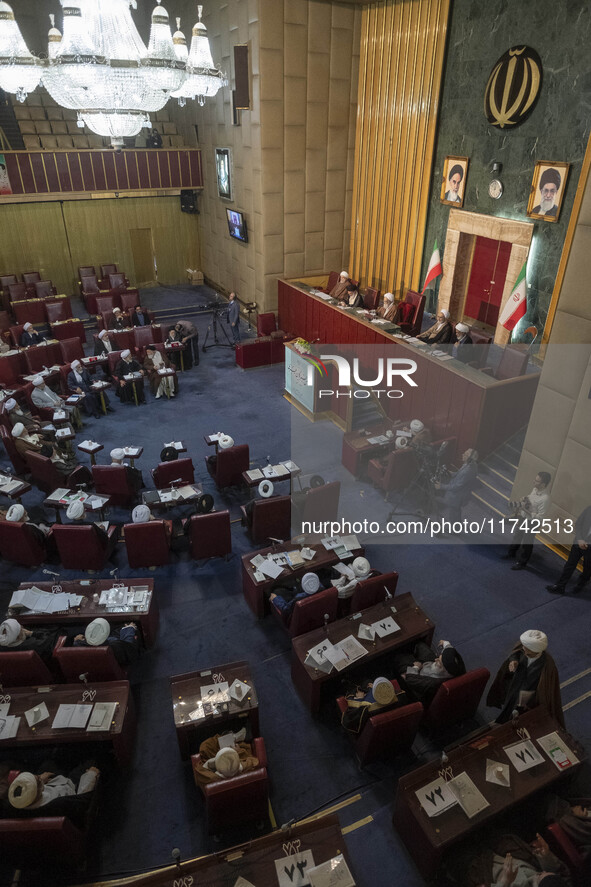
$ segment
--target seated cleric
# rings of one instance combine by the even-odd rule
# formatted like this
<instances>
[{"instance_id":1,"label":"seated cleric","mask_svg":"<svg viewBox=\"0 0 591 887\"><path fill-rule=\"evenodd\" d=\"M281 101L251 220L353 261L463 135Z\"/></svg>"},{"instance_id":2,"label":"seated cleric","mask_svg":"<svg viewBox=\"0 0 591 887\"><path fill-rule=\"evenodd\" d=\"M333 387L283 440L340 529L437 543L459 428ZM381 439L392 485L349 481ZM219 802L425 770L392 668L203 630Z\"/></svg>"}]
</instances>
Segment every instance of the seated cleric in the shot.
<instances>
[{"instance_id":1,"label":"seated cleric","mask_svg":"<svg viewBox=\"0 0 591 887\"><path fill-rule=\"evenodd\" d=\"M428 345L441 344L446 344L451 342L453 337L453 327L450 321L450 313L447 309L443 309L438 312L436 323L416 337Z\"/></svg>"},{"instance_id":2,"label":"seated cleric","mask_svg":"<svg viewBox=\"0 0 591 887\"><path fill-rule=\"evenodd\" d=\"M302 576L301 580L295 579L290 587L286 585L278 586L277 589L280 593L272 592L269 595L269 600L277 611L281 614L282 618L286 625L289 625L296 602L314 594L321 589L321 584L319 578L316 573L308 572Z\"/></svg>"},{"instance_id":3,"label":"seated cleric","mask_svg":"<svg viewBox=\"0 0 591 887\"><path fill-rule=\"evenodd\" d=\"M97 767L84 764L71 771L68 776L59 773L56 766L46 761L45 766L51 766L52 770L46 770L37 775L22 770L10 784L7 795L9 804L13 814L15 810L25 810L49 807L42 815L68 815L72 819L71 812L76 810L68 803L60 803L59 812L51 802L65 799L89 800L89 795L95 789L100 772ZM79 812L83 815L84 807ZM74 819L78 818L74 811ZM0 777L0 783L5 781ZM86 796L84 799L79 796Z\"/></svg>"},{"instance_id":4,"label":"seated cleric","mask_svg":"<svg viewBox=\"0 0 591 887\"><path fill-rule=\"evenodd\" d=\"M466 673L465 665L461 656L449 641L441 640L438 645L440 651L438 656L425 642L418 642L412 652L395 654L393 662L395 671L399 676L400 682L417 701L429 703L432 699L441 683L453 677L457 677Z\"/></svg>"},{"instance_id":5,"label":"seated cleric","mask_svg":"<svg viewBox=\"0 0 591 887\"><path fill-rule=\"evenodd\" d=\"M255 769L259 764L258 759L253 755L251 744L244 741L246 732L242 730L232 736L232 745L220 746L220 735L218 734L203 741L199 749L200 762L194 761L193 767L195 779L200 786L236 776L240 773ZM223 736L224 741L229 737Z\"/></svg>"},{"instance_id":6,"label":"seated cleric","mask_svg":"<svg viewBox=\"0 0 591 887\"><path fill-rule=\"evenodd\" d=\"M73 646L97 646L106 645L111 648L117 661L120 665L125 666L136 660L140 654L140 640L137 625L133 622L125 623L122 627L111 632L111 627L106 619L100 617L95 619L87 625L84 634L77 634L73 640Z\"/></svg>"}]
</instances>

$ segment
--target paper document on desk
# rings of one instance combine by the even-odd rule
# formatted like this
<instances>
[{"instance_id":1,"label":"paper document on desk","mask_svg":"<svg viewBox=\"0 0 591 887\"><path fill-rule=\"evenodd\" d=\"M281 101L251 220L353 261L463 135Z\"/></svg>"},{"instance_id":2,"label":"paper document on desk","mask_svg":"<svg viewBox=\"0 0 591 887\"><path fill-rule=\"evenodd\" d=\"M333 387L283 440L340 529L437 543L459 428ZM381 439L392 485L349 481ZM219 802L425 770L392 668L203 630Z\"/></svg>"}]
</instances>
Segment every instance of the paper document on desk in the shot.
<instances>
[{"instance_id":1,"label":"paper document on desk","mask_svg":"<svg viewBox=\"0 0 591 887\"><path fill-rule=\"evenodd\" d=\"M352 634L335 644L335 648L340 649L345 655L349 663L352 662L366 655L368 651L366 649Z\"/></svg>"},{"instance_id":2,"label":"paper document on desk","mask_svg":"<svg viewBox=\"0 0 591 887\"><path fill-rule=\"evenodd\" d=\"M308 869L313 868L315 864L311 850L305 850L292 855L283 857L275 860L275 864L278 882L279 887L306 887L310 883L307 873Z\"/></svg>"},{"instance_id":3,"label":"paper document on desk","mask_svg":"<svg viewBox=\"0 0 591 887\"><path fill-rule=\"evenodd\" d=\"M299 550L293 550L286 553L286 558L289 565L293 568L303 565L306 562Z\"/></svg>"},{"instance_id":4,"label":"paper document on desk","mask_svg":"<svg viewBox=\"0 0 591 887\"><path fill-rule=\"evenodd\" d=\"M89 723L88 722L87 732L109 731L114 718L118 703L114 702L101 702L95 703Z\"/></svg>"},{"instance_id":5,"label":"paper document on desk","mask_svg":"<svg viewBox=\"0 0 591 887\"><path fill-rule=\"evenodd\" d=\"M269 558L267 558L258 567L259 571L270 578L277 578L283 571L283 567L277 564Z\"/></svg>"},{"instance_id":6,"label":"paper document on desk","mask_svg":"<svg viewBox=\"0 0 591 887\"><path fill-rule=\"evenodd\" d=\"M570 749L566 743L562 740L557 732L553 732L536 740L546 754L559 770L565 770L579 762L578 758Z\"/></svg>"},{"instance_id":7,"label":"paper document on desk","mask_svg":"<svg viewBox=\"0 0 591 887\"><path fill-rule=\"evenodd\" d=\"M341 542L344 547L350 551L357 550L361 547L357 536L352 534L352 535L341 536Z\"/></svg>"},{"instance_id":8,"label":"paper document on desk","mask_svg":"<svg viewBox=\"0 0 591 887\"><path fill-rule=\"evenodd\" d=\"M51 593L43 591L34 586L26 589L17 589L12 595L9 607L19 608L23 608L32 612L43 613L48 612L46 608L50 603L53 596Z\"/></svg>"},{"instance_id":9,"label":"paper document on desk","mask_svg":"<svg viewBox=\"0 0 591 887\"><path fill-rule=\"evenodd\" d=\"M470 819L491 805L489 803L466 772L462 772L448 782L448 786L458 801L463 810Z\"/></svg>"},{"instance_id":10,"label":"paper document on desk","mask_svg":"<svg viewBox=\"0 0 591 887\"><path fill-rule=\"evenodd\" d=\"M246 472L248 479L252 481L261 480L263 477L263 472L259 469L253 469L255 470L250 470Z\"/></svg>"},{"instance_id":11,"label":"paper document on desk","mask_svg":"<svg viewBox=\"0 0 591 887\"><path fill-rule=\"evenodd\" d=\"M208 702L215 706L229 702L230 698L229 686L227 681L223 681L215 684L201 686L201 698L204 703Z\"/></svg>"},{"instance_id":12,"label":"paper document on desk","mask_svg":"<svg viewBox=\"0 0 591 887\"><path fill-rule=\"evenodd\" d=\"M189 714L189 718L192 720L200 720L206 717L203 705L203 702L198 702L196 708L192 710Z\"/></svg>"},{"instance_id":13,"label":"paper document on desk","mask_svg":"<svg viewBox=\"0 0 591 887\"><path fill-rule=\"evenodd\" d=\"M5 717L0 717L0 740L11 739L15 737L19 728L21 718L9 715Z\"/></svg>"},{"instance_id":14,"label":"paper document on desk","mask_svg":"<svg viewBox=\"0 0 591 887\"><path fill-rule=\"evenodd\" d=\"M342 854L340 854L317 866L308 869L307 872L311 887L355 887L355 882L344 858Z\"/></svg>"},{"instance_id":15,"label":"paper document on desk","mask_svg":"<svg viewBox=\"0 0 591 887\"><path fill-rule=\"evenodd\" d=\"M375 637L375 629L370 625L360 623L358 630L358 637L364 640L373 641Z\"/></svg>"},{"instance_id":16,"label":"paper document on desk","mask_svg":"<svg viewBox=\"0 0 591 887\"><path fill-rule=\"evenodd\" d=\"M415 794L423 809L429 817L437 816L457 804L457 799L450 789L442 777L438 778L415 792Z\"/></svg>"},{"instance_id":17,"label":"paper document on desk","mask_svg":"<svg viewBox=\"0 0 591 887\"><path fill-rule=\"evenodd\" d=\"M92 704L86 704L78 703L76 704L60 704L52 725L52 729L82 728L86 727L92 708Z\"/></svg>"},{"instance_id":18,"label":"paper document on desk","mask_svg":"<svg viewBox=\"0 0 591 887\"><path fill-rule=\"evenodd\" d=\"M54 500L60 500L64 498L70 494L70 490L66 488L59 488L51 493L50 498Z\"/></svg>"},{"instance_id":19,"label":"paper document on desk","mask_svg":"<svg viewBox=\"0 0 591 887\"><path fill-rule=\"evenodd\" d=\"M400 627L390 615L381 620L374 622L371 627L375 630L376 634L381 638L385 637L400 630Z\"/></svg>"},{"instance_id":20,"label":"paper document on desk","mask_svg":"<svg viewBox=\"0 0 591 887\"><path fill-rule=\"evenodd\" d=\"M538 765L544 762L544 758L536 748L531 740L525 740L504 747L504 751L511 762L518 772L522 772Z\"/></svg>"},{"instance_id":21,"label":"paper document on desk","mask_svg":"<svg viewBox=\"0 0 591 887\"><path fill-rule=\"evenodd\" d=\"M280 464L288 471L290 472L294 472L299 471L299 468L297 464L291 460L287 460Z\"/></svg>"},{"instance_id":22,"label":"paper document on desk","mask_svg":"<svg viewBox=\"0 0 591 887\"><path fill-rule=\"evenodd\" d=\"M13 491L22 486L22 481L13 479L10 479L3 483L2 484L2 493L7 494Z\"/></svg>"},{"instance_id":23,"label":"paper document on desk","mask_svg":"<svg viewBox=\"0 0 591 887\"><path fill-rule=\"evenodd\" d=\"M266 465L262 470L262 472L265 478L271 478L276 477L276 473L273 466L271 465Z\"/></svg>"},{"instance_id":24,"label":"paper document on desk","mask_svg":"<svg viewBox=\"0 0 591 887\"><path fill-rule=\"evenodd\" d=\"M337 548L343 544L340 536L334 536L332 537L326 537L321 540L323 545L326 550L333 550Z\"/></svg>"},{"instance_id":25,"label":"paper document on desk","mask_svg":"<svg viewBox=\"0 0 591 887\"><path fill-rule=\"evenodd\" d=\"M40 704L30 709L25 712L25 717L29 726L31 728L44 720L49 718L49 713L45 702L41 702Z\"/></svg>"},{"instance_id":26,"label":"paper document on desk","mask_svg":"<svg viewBox=\"0 0 591 887\"><path fill-rule=\"evenodd\" d=\"M66 419L67 415L66 411L62 410L58 410L54 412L53 417L53 421L61 421Z\"/></svg>"},{"instance_id":27,"label":"paper document on desk","mask_svg":"<svg viewBox=\"0 0 591 887\"><path fill-rule=\"evenodd\" d=\"M305 664L320 668L328 664L330 668L322 668L329 673L332 668L332 658L342 658L342 653L335 654L333 645L330 641L326 640L308 649Z\"/></svg>"},{"instance_id":28,"label":"paper document on desk","mask_svg":"<svg viewBox=\"0 0 591 887\"><path fill-rule=\"evenodd\" d=\"M194 488L190 485L185 485L177 489L179 497L185 500L191 498L195 496L195 492Z\"/></svg>"}]
</instances>

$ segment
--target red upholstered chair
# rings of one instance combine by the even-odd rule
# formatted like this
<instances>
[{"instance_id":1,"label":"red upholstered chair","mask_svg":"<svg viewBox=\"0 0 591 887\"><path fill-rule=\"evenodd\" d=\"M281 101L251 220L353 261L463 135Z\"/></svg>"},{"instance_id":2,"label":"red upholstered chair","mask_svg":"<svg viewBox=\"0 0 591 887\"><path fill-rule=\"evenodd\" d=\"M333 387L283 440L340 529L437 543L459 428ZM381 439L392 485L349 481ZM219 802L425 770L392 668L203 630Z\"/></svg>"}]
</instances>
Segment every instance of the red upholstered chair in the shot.
<instances>
[{"instance_id":1,"label":"red upholstered chair","mask_svg":"<svg viewBox=\"0 0 591 887\"><path fill-rule=\"evenodd\" d=\"M15 274L7 274L3 275L0 275L0 290L7 291L9 285L14 285L18 282Z\"/></svg>"},{"instance_id":2,"label":"red upholstered chair","mask_svg":"<svg viewBox=\"0 0 591 887\"><path fill-rule=\"evenodd\" d=\"M66 396L72 393L74 393L69 390L67 382L67 377L71 369L71 364L69 363L60 366L59 372L60 382L60 391L62 395Z\"/></svg>"},{"instance_id":3,"label":"red upholstered chair","mask_svg":"<svg viewBox=\"0 0 591 887\"><path fill-rule=\"evenodd\" d=\"M78 273L79 279L82 283L83 278L94 277L96 278L96 273L95 266L78 266Z\"/></svg>"},{"instance_id":4,"label":"red upholstered chair","mask_svg":"<svg viewBox=\"0 0 591 887\"><path fill-rule=\"evenodd\" d=\"M123 311L131 311L139 304L138 294L138 290L134 289L130 291L121 291L120 294L121 307Z\"/></svg>"},{"instance_id":5,"label":"red upholstered chair","mask_svg":"<svg viewBox=\"0 0 591 887\"><path fill-rule=\"evenodd\" d=\"M48 684L54 683L54 678L51 672L38 653L34 650L23 650L4 648L0 655L0 684L8 687L29 686Z\"/></svg>"},{"instance_id":6,"label":"red upholstered chair","mask_svg":"<svg viewBox=\"0 0 591 887\"><path fill-rule=\"evenodd\" d=\"M337 619L338 599L338 589L331 587L299 600L294 604L289 625L285 622L281 613L271 604L270 608L277 621L288 633L291 638L295 637L321 627L325 624L325 613L329 616L328 622L333 622Z\"/></svg>"},{"instance_id":7,"label":"red upholstered chair","mask_svg":"<svg viewBox=\"0 0 591 887\"><path fill-rule=\"evenodd\" d=\"M24 328L24 324L18 324L10 327L9 331L14 345L16 348L20 347L20 341L22 333Z\"/></svg>"},{"instance_id":8,"label":"red upholstered chair","mask_svg":"<svg viewBox=\"0 0 591 887\"><path fill-rule=\"evenodd\" d=\"M194 467L191 458L184 458L173 461L161 463L151 471L156 488L161 489L168 487L175 480L180 479L185 484L194 484Z\"/></svg>"},{"instance_id":9,"label":"red upholstered chair","mask_svg":"<svg viewBox=\"0 0 591 887\"><path fill-rule=\"evenodd\" d=\"M29 294L27 287L24 283L14 283L7 286L10 302L20 301L29 298Z\"/></svg>"},{"instance_id":10,"label":"red upholstered chair","mask_svg":"<svg viewBox=\"0 0 591 887\"><path fill-rule=\"evenodd\" d=\"M189 541L191 557L196 560L214 557L227 557L232 551L230 516L228 509L218 512L216 511L201 515L193 515L190 519Z\"/></svg>"},{"instance_id":11,"label":"red upholstered chair","mask_svg":"<svg viewBox=\"0 0 591 887\"><path fill-rule=\"evenodd\" d=\"M249 520L247 520L244 507L241 507L249 536L254 544L260 544L268 541L271 536L286 540L291 538L291 498L287 496L274 496L266 499L258 499L254 501L252 513Z\"/></svg>"},{"instance_id":12,"label":"red upholstered chair","mask_svg":"<svg viewBox=\"0 0 591 887\"><path fill-rule=\"evenodd\" d=\"M60 637L53 652L53 658L63 678L66 683L77 683L81 674L87 674L89 681L106 681L125 680L127 676L126 670L118 663L111 647L106 644L98 646L65 646L66 637Z\"/></svg>"},{"instance_id":13,"label":"red upholstered chair","mask_svg":"<svg viewBox=\"0 0 591 887\"><path fill-rule=\"evenodd\" d=\"M492 376L499 381L516 378L526 373L529 356L529 351L527 346L519 345L510 345L505 347L496 370L493 371L491 367L485 367L480 371Z\"/></svg>"},{"instance_id":14,"label":"red upholstered chair","mask_svg":"<svg viewBox=\"0 0 591 887\"><path fill-rule=\"evenodd\" d=\"M468 364L479 368L483 367L486 363L493 338L492 334L480 329L472 327L469 334L472 340L472 345L478 345L478 348L472 348L470 353L471 359Z\"/></svg>"},{"instance_id":15,"label":"red upholstered chair","mask_svg":"<svg viewBox=\"0 0 591 887\"><path fill-rule=\"evenodd\" d=\"M379 758L389 758L410 748L416 736L423 714L423 705L418 702L374 714L366 722L359 735L349 734L361 767ZM339 697L336 702L342 717L347 708L347 701L345 697ZM397 683L393 681L398 690Z\"/></svg>"},{"instance_id":16,"label":"red upholstered chair","mask_svg":"<svg viewBox=\"0 0 591 887\"><path fill-rule=\"evenodd\" d=\"M112 313L112 312L115 307L121 307L119 294L111 291L107 291L95 296L95 298L98 314Z\"/></svg>"},{"instance_id":17,"label":"red upholstered chair","mask_svg":"<svg viewBox=\"0 0 591 887\"><path fill-rule=\"evenodd\" d=\"M53 363L48 354L48 350L44 347L33 347L24 352L25 361L27 365L28 374L35 374L41 372L45 366ZM46 381L50 382L50 376Z\"/></svg>"},{"instance_id":18,"label":"red upholstered chair","mask_svg":"<svg viewBox=\"0 0 591 887\"><path fill-rule=\"evenodd\" d=\"M333 288L339 280L340 272L332 271L329 273L328 282L325 291L329 294Z\"/></svg>"},{"instance_id":19,"label":"red upholstered chair","mask_svg":"<svg viewBox=\"0 0 591 887\"><path fill-rule=\"evenodd\" d=\"M9 312L3 309L0 313L0 331L5 332L9 332L11 323L11 320Z\"/></svg>"},{"instance_id":20,"label":"red upholstered chair","mask_svg":"<svg viewBox=\"0 0 591 887\"><path fill-rule=\"evenodd\" d=\"M85 304L86 309L89 314L97 314L98 312L96 301L96 298L101 292L96 276L89 276L81 279L80 286L81 294Z\"/></svg>"},{"instance_id":21,"label":"red upholstered chair","mask_svg":"<svg viewBox=\"0 0 591 887\"><path fill-rule=\"evenodd\" d=\"M393 491L402 489L409 484L418 468L414 450L407 448L401 450L393 449L386 457L373 459L368 464L368 477L376 487L388 494Z\"/></svg>"},{"instance_id":22,"label":"red upholstered chair","mask_svg":"<svg viewBox=\"0 0 591 887\"><path fill-rule=\"evenodd\" d=\"M559 858L563 860L568 867L574 884L578 887L587 887L588 883L589 869L584 856L564 830L558 823L551 823L546 828L547 839L550 847L556 854Z\"/></svg>"},{"instance_id":23,"label":"red upholstered chair","mask_svg":"<svg viewBox=\"0 0 591 887\"><path fill-rule=\"evenodd\" d=\"M135 350L137 353L138 360L143 360L145 353L145 348L151 344L155 344L155 336L157 335L157 331L153 330L151 326L136 326L133 331Z\"/></svg>"},{"instance_id":24,"label":"red upholstered chair","mask_svg":"<svg viewBox=\"0 0 591 887\"><path fill-rule=\"evenodd\" d=\"M127 279L123 273L120 272L108 273L108 279L110 288L114 290L121 290L125 289L128 284Z\"/></svg>"},{"instance_id":25,"label":"red upholstered chair","mask_svg":"<svg viewBox=\"0 0 591 887\"><path fill-rule=\"evenodd\" d=\"M85 357L83 346L79 338L75 337L72 338L64 339L59 342L63 360L64 363L70 363L75 360L81 360Z\"/></svg>"},{"instance_id":26,"label":"red upholstered chair","mask_svg":"<svg viewBox=\"0 0 591 887\"><path fill-rule=\"evenodd\" d=\"M242 484L242 473L249 469L249 446L246 444L218 450L216 459L213 464L206 457L206 465L207 469L215 481L216 485L219 490L229 486L234 486Z\"/></svg>"},{"instance_id":27,"label":"red upholstered chair","mask_svg":"<svg viewBox=\"0 0 591 887\"><path fill-rule=\"evenodd\" d=\"M273 364L273 348L276 341L268 337L264 337L258 339L245 341L237 344L235 351L236 365L244 369Z\"/></svg>"},{"instance_id":28,"label":"red upholstered chair","mask_svg":"<svg viewBox=\"0 0 591 887\"><path fill-rule=\"evenodd\" d=\"M273 312L265 312L257 315L257 336L268 336L277 330L277 325L275 315Z\"/></svg>"},{"instance_id":29,"label":"red upholstered chair","mask_svg":"<svg viewBox=\"0 0 591 887\"><path fill-rule=\"evenodd\" d=\"M358 583L350 599L350 612L353 613L366 609L386 599L386 588L393 598L396 591L399 574L395 571L378 575L369 578Z\"/></svg>"},{"instance_id":30,"label":"red upholstered chair","mask_svg":"<svg viewBox=\"0 0 591 887\"><path fill-rule=\"evenodd\" d=\"M170 538L167 532L167 523L163 520L154 520L149 522L126 524L124 528L124 534L129 566L133 568L148 568L152 569L170 563Z\"/></svg>"},{"instance_id":31,"label":"red upholstered chair","mask_svg":"<svg viewBox=\"0 0 591 887\"><path fill-rule=\"evenodd\" d=\"M363 303L364 307L368 310L376 310L379 304L381 292L380 290L373 287L368 286L366 289L365 295L363 299Z\"/></svg>"},{"instance_id":32,"label":"red upholstered chair","mask_svg":"<svg viewBox=\"0 0 591 887\"><path fill-rule=\"evenodd\" d=\"M105 564L112 554L116 543L116 526L109 527L108 534L108 540L105 544L99 537L93 525L68 525L54 524L52 528L61 564L67 569L90 571L98 571L104 568Z\"/></svg>"},{"instance_id":33,"label":"red upholstered chair","mask_svg":"<svg viewBox=\"0 0 591 887\"><path fill-rule=\"evenodd\" d=\"M66 320L72 318L72 313L70 299L68 298L62 298L56 301L47 301L45 307L46 310L48 323L53 323Z\"/></svg>"},{"instance_id":34,"label":"red upholstered chair","mask_svg":"<svg viewBox=\"0 0 591 887\"><path fill-rule=\"evenodd\" d=\"M5 561L30 567L37 566L47 561L47 549L45 540L40 540L34 532L32 527L27 526L27 522L0 521L0 553Z\"/></svg>"},{"instance_id":35,"label":"red upholstered chair","mask_svg":"<svg viewBox=\"0 0 591 887\"><path fill-rule=\"evenodd\" d=\"M396 320L404 333L415 337L421 330L426 297L414 291L408 290L405 297L404 302L400 303L397 310L398 317L398 310L402 310L407 314L407 318L403 320ZM401 305L406 303L411 305L414 309L411 313L405 309L401 309Z\"/></svg>"},{"instance_id":36,"label":"red upholstered chair","mask_svg":"<svg viewBox=\"0 0 591 887\"><path fill-rule=\"evenodd\" d=\"M456 724L474 717L478 708L479 703L490 676L488 668L479 668L468 672L460 677L452 678L442 683L425 712L421 726L431 733L441 732L451 725Z\"/></svg>"},{"instance_id":37,"label":"red upholstered chair","mask_svg":"<svg viewBox=\"0 0 591 887\"><path fill-rule=\"evenodd\" d=\"M110 496L112 505L131 505L137 499L137 492L129 481L125 466L100 465L92 466L92 475L95 487L95 490L98 495L106 495Z\"/></svg>"},{"instance_id":38,"label":"red upholstered chair","mask_svg":"<svg viewBox=\"0 0 591 887\"><path fill-rule=\"evenodd\" d=\"M268 790L267 757L263 737L257 737L252 740L253 752L260 764L257 768L227 779L221 779L203 786L196 782L205 799L208 829L208 834L218 834L221 830L248 822L265 822L268 817ZM196 766L200 761L199 755L192 755L191 760L195 771Z\"/></svg>"},{"instance_id":39,"label":"red upholstered chair","mask_svg":"<svg viewBox=\"0 0 591 887\"><path fill-rule=\"evenodd\" d=\"M45 492L50 493L54 490L63 487L75 490L76 484L89 484L92 478L87 467L79 464L66 476L58 471L51 459L38 453L28 451L25 455L25 460L28 466L33 483Z\"/></svg>"},{"instance_id":40,"label":"red upholstered chair","mask_svg":"<svg viewBox=\"0 0 591 887\"><path fill-rule=\"evenodd\" d=\"M22 279L25 285L30 286L34 286L35 282L41 281L40 273L37 271L31 271L29 272L24 272L22 275Z\"/></svg>"},{"instance_id":41,"label":"red upholstered chair","mask_svg":"<svg viewBox=\"0 0 591 887\"><path fill-rule=\"evenodd\" d=\"M57 290L52 284L52 280L39 280L34 283L35 298L50 298L57 294Z\"/></svg>"},{"instance_id":42,"label":"red upholstered chair","mask_svg":"<svg viewBox=\"0 0 591 887\"><path fill-rule=\"evenodd\" d=\"M35 865L41 868L52 870L57 865L71 867L79 866L84 860L86 852L85 833L64 816L39 816L33 817L0 819L0 857L18 868L25 868L27 861L35 859Z\"/></svg>"},{"instance_id":43,"label":"red upholstered chair","mask_svg":"<svg viewBox=\"0 0 591 887\"><path fill-rule=\"evenodd\" d=\"M17 475L26 475L30 472L27 464L16 448L12 434L4 422L0 427L0 439L1 439L7 454L13 466L14 470ZM8 422L7 417L5 422Z\"/></svg>"},{"instance_id":44,"label":"red upholstered chair","mask_svg":"<svg viewBox=\"0 0 591 887\"><path fill-rule=\"evenodd\" d=\"M119 361L121 356L122 350L114 350L107 355L108 363L109 374L113 376L116 365ZM112 345L116 344L113 340L113 336L108 336L111 341ZM115 375L114 377L116 380L117 378Z\"/></svg>"},{"instance_id":45,"label":"red upholstered chair","mask_svg":"<svg viewBox=\"0 0 591 887\"><path fill-rule=\"evenodd\" d=\"M100 264L100 273L102 278L108 278L109 274L117 273L117 264Z\"/></svg>"},{"instance_id":46,"label":"red upholstered chair","mask_svg":"<svg viewBox=\"0 0 591 887\"><path fill-rule=\"evenodd\" d=\"M317 522L335 520L337 519L338 508L340 495L340 481L325 483L322 487L308 489L301 512L301 522Z\"/></svg>"}]
</instances>

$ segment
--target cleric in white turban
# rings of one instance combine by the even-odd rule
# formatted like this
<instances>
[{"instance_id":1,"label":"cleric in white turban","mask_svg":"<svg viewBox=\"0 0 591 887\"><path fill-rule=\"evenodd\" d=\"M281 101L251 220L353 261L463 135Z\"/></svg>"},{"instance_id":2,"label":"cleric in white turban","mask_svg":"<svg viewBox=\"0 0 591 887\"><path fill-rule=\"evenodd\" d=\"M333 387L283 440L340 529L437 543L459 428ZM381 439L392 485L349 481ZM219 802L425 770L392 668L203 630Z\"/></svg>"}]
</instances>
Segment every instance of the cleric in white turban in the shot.
<instances>
[{"instance_id":1,"label":"cleric in white turban","mask_svg":"<svg viewBox=\"0 0 591 887\"><path fill-rule=\"evenodd\" d=\"M430 345L441 344L446 344L451 342L454 335L453 326L450 320L450 312L446 309L441 309L438 314L436 322L423 333L417 336L418 339Z\"/></svg>"},{"instance_id":2,"label":"cleric in white turban","mask_svg":"<svg viewBox=\"0 0 591 887\"><path fill-rule=\"evenodd\" d=\"M538 705L543 705L557 722L564 728L564 720L560 692L560 684L557 670L554 660L547 651L548 639L545 633L538 629L531 629L523 632L518 643L502 665L492 685L487 698L487 705L502 709L496 720L498 724L503 723L514 717L514 712L521 713Z\"/></svg>"},{"instance_id":3,"label":"cleric in white turban","mask_svg":"<svg viewBox=\"0 0 591 887\"><path fill-rule=\"evenodd\" d=\"M345 298L347 287L350 281L348 270L342 270L337 281L330 291L329 295L338 300Z\"/></svg>"},{"instance_id":4,"label":"cleric in white turban","mask_svg":"<svg viewBox=\"0 0 591 887\"><path fill-rule=\"evenodd\" d=\"M143 377L144 371L141 365L132 355L129 349L126 349L121 352L120 358L115 367L114 374L118 380L116 392L122 403L131 403L135 402L137 397L137 404L145 404L144 387L143 378L131 379L125 379L124 377L134 374L139 374Z\"/></svg>"}]
</instances>

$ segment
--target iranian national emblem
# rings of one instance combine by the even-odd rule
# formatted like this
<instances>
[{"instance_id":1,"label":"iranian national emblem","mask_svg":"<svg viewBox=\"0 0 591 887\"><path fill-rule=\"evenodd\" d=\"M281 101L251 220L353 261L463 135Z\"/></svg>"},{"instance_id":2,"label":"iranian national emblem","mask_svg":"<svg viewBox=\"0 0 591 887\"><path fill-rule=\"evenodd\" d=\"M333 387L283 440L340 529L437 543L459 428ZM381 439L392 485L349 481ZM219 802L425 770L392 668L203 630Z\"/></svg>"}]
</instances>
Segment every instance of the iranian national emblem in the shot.
<instances>
[{"instance_id":1,"label":"iranian national emblem","mask_svg":"<svg viewBox=\"0 0 591 887\"><path fill-rule=\"evenodd\" d=\"M484 101L484 111L489 123L500 128L514 127L522 123L532 112L538 98L542 82L542 62L536 51L526 46L517 46L509 49L494 65L486 86Z\"/></svg>"}]
</instances>

